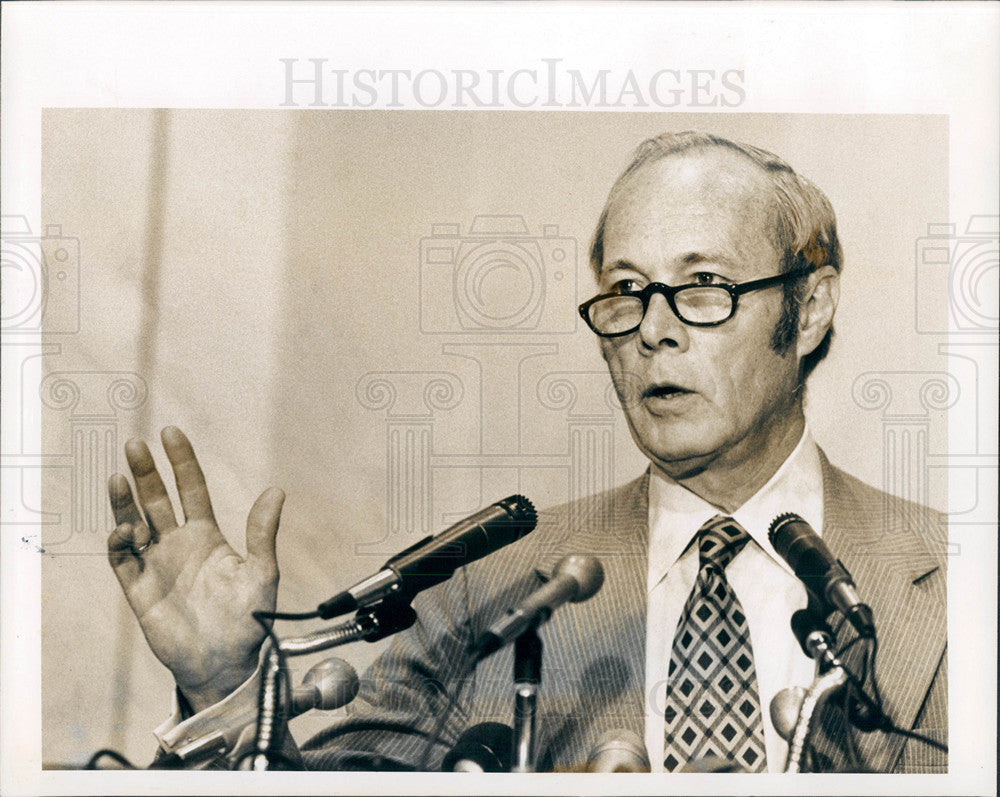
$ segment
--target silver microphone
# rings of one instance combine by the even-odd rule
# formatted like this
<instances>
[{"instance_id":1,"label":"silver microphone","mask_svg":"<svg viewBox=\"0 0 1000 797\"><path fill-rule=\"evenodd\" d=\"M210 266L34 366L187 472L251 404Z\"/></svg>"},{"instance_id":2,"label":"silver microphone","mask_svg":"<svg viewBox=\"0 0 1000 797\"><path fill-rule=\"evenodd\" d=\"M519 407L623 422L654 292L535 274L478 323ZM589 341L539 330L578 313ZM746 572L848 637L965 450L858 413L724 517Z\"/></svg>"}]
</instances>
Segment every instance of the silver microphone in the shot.
<instances>
[{"instance_id":1,"label":"silver microphone","mask_svg":"<svg viewBox=\"0 0 1000 797\"><path fill-rule=\"evenodd\" d=\"M356 696L360 688L359 678L355 669L347 662L340 658L332 657L317 663L306 674L301 685L293 689L289 714L294 717L313 709L330 710L339 708L351 702Z\"/></svg>"},{"instance_id":2,"label":"silver microphone","mask_svg":"<svg viewBox=\"0 0 1000 797\"><path fill-rule=\"evenodd\" d=\"M477 660L482 660L512 641L533 626L546 622L554 610L567 602L582 602L596 594L603 584L604 572L600 560L590 556L571 555L563 558L558 562L550 580L523 600L516 608L497 621L478 638L475 647Z\"/></svg>"},{"instance_id":3,"label":"silver microphone","mask_svg":"<svg viewBox=\"0 0 1000 797\"><path fill-rule=\"evenodd\" d=\"M801 708L807 692L802 686L785 687L774 695L770 704L770 714L773 726L778 733L786 742L790 742L800 715Z\"/></svg>"},{"instance_id":4,"label":"silver microphone","mask_svg":"<svg viewBox=\"0 0 1000 797\"><path fill-rule=\"evenodd\" d=\"M592 750L587 762L587 771L598 773L622 772L647 773L651 771L650 762L644 742L636 732L617 728L602 735Z\"/></svg>"},{"instance_id":5,"label":"silver microphone","mask_svg":"<svg viewBox=\"0 0 1000 797\"><path fill-rule=\"evenodd\" d=\"M302 685L292 690L292 699L288 709L288 720L314 708L332 710L350 703L358 693L360 684L356 670L344 660L334 657L318 662L307 672ZM251 743L258 718L256 703L253 707L228 718L223 727L189 740L158 761L157 768L171 768L181 765L187 766L216 755L225 750L242 749L244 744Z\"/></svg>"}]
</instances>

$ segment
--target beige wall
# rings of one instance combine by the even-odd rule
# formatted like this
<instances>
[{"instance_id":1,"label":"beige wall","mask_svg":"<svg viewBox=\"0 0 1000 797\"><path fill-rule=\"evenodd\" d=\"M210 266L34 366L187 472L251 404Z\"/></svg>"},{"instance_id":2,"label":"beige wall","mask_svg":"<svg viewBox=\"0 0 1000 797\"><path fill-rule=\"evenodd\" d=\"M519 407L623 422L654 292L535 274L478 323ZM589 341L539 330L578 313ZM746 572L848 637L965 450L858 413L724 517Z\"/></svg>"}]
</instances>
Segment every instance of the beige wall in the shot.
<instances>
[{"instance_id":1,"label":"beige wall","mask_svg":"<svg viewBox=\"0 0 1000 797\"><path fill-rule=\"evenodd\" d=\"M43 543L43 751L46 762L81 762L96 748L110 744L145 764L154 750L149 730L166 714L171 680L147 650L103 555L108 513L95 498L108 471L123 464L122 444L133 434L153 438L168 422L184 427L200 452L224 532L241 545L245 512L260 489L276 483L289 493L279 539L282 609L302 611L378 567L389 554L485 503L518 490L544 505L634 477L645 466L618 414L605 400L606 378L593 336L576 319L575 304L593 294L585 252L607 189L640 139L668 129L702 128L772 149L824 189L836 207L846 259L835 349L810 382L808 412L814 435L834 461L869 482L946 506L943 481L927 467L909 475L888 442L893 413L924 418L930 457L946 454L944 414L919 402L921 387L950 366L938 350L941 336L916 334L917 278L914 255L928 223L947 220L947 120L943 117L515 113L52 110L43 117L43 221L80 240L81 329L61 337L45 363L43 437L54 466L45 472L45 510L53 513ZM522 216L528 231L517 270L492 271L469 226L481 214ZM481 332L490 312L524 302L528 314L520 328ZM895 394L891 406L879 407L878 383L864 374L885 372ZM360 669L379 649L363 644L343 652ZM462 225L458 238L431 234L441 224ZM300 720L301 734L323 726L322 716ZM934 323L945 325L943 299L931 303ZM454 265L428 262L450 248L457 253ZM78 385L80 400L65 397L65 383Z\"/></svg>"}]
</instances>

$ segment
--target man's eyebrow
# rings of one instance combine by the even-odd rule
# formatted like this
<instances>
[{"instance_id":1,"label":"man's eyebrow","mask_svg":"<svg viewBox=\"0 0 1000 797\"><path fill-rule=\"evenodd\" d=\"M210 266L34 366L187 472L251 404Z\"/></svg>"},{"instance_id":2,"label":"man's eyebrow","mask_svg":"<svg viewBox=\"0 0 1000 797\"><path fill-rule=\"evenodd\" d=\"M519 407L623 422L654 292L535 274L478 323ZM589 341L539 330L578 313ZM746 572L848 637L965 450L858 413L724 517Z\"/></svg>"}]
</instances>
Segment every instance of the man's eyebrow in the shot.
<instances>
[{"instance_id":1,"label":"man's eyebrow","mask_svg":"<svg viewBox=\"0 0 1000 797\"><path fill-rule=\"evenodd\" d=\"M730 268L734 268L738 266L738 262L731 257L721 252L715 251L713 252L690 252L684 255L680 258L681 262L686 265L695 265L706 262L719 264Z\"/></svg>"},{"instance_id":2,"label":"man's eyebrow","mask_svg":"<svg viewBox=\"0 0 1000 797\"><path fill-rule=\"evenodd\" d=\"M630 261L625 259L617 259L608 266L601 269L598 276L603 276L616 270L631 270L642 274L642 271L634 264Z\"/></svg>"},{"instance_id":3,"label":"man's eyebrow","mask_svg":"<svg viewBox=\"0 0 1000 797\"><path fill-rule=\"evenodd\" d=\"M738 261L722 252L718 251L692 251L681 256L678 261L684 265L696 265L702 263L715 263L728 268L737 268L739 265ZM601 270L599 275L602 276L616 270L632 270L640 273L644 273L642 269L630 261L624 258L619 258Z\"/></svg>"}]
</instances>

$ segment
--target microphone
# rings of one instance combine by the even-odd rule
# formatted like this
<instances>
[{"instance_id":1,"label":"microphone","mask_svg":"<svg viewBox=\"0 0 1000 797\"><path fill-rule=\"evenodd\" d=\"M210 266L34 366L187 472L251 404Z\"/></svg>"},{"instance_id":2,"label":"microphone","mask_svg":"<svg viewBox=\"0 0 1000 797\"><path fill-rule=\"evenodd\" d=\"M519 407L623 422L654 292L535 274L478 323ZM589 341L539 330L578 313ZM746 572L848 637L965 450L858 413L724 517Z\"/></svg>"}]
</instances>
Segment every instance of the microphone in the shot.
<instances>
[{"instance_id":1,"label":"microphone","mask_svg":"<svg viewBox=\"0 0 1000 797\"><path fill-rule=\"evenodd\" d=\"M356 697L360 686L358 676L354 668L344 660L334 657L319 662L308 671L301 686L294 688L286 719L291 719L312 709L332 710L348 704ZM222 726L195 738L154 761L150 769L172 769L191 765L215 756L226 750L242 749L243 745L252 743L258 717L257 704L225 719Z\"/></svg>"},{"instance_id":2,"label":"microphone","mask_svg":"<svg viewBox=\"0 0 1000 797\"><path fill-rule=\"evenodd\" d=\"M537 522L537 514L531 502L521 495L513 495L479 511L435 536L428 536L388 560L380 571L318 606L321 618L328 619L374 604L390 596L400 596L410 600L415 594L450 578L455 570L518 540L534 529Z\"/></svg>"},{"instance_id":3,"label":"microphone","mask_svg":"<svg viewBox=\"0 0 1000 797\"><path fill-rule=\"evenodd\" d=\"M312 667L305 676L301 685L292 689L292 701L288 711L291 718L313 709L332 710L343 706L351 702L359 692L360 684L356 671L350 664L342 659L334 657L323 660Z\"/></svg>"},{"instance_id":4,"label":"microphone","mask_svg":"<svg viewBox=\"0 0 1000 797\"><path fill-rule=\"evenodd\" d=\"M786 687L775 694L770 704L770 714L773 726L777 732L786 742L790 742L800 715L801 708L806 695L806 690L800 686Z\"/></svg>"},{"instance_id":5,"label":"microphone","mask_svg":"<svg viewBox=\"0 0 1000 797\"><path fill-rule=\"evenodd\" d=\"M554 610L566 602L581 602L594 596L603 584L604 572L599 560L590 556L571 555L563 558L557 563L552 577L549 581L526 598L513 610L497 621L477 640L474 650L477 661L481 661L513 640L533 626L540 625L548 620Z\"/></svg>"},{"instance_id":6,"label":"microphone","mask_svg":"<svg viewBox=\"0 0 1000 797\"><path fill-rule=\"evenodd\" d=\"M511 766L513 729L508 725L497 722L484 722L469 728L461 735L453 749L447 753L442 762L442 771L451 772L509 772Z\"/></svg>"},{"instance_id":7,"label":"microphone","mask_svg":"<svg viewBox=\"0 0 1000 797\"><path fill-rule=\"evenodd\" d=\"M855 628L861 637L875 638L875 629L872 609L861 601L852 578L841 562L836 559L822 540L803 518L793 513L785 513L772 520L769 532L769 539L777 552L789 565L797 577L803 581L808 590L829 607L840 610Z\"/></svg>"},{"instance_id":8,"label":"microphone","mask_svg":"<svg viewBox=\"0 0 1000 797\"><path fill-rule=\"evenodd\" d=\"M651 771L650 763L644 741L634 732L622 729L608 731L600 737L588 758L586 771L596 773L628 772L633 773L647 773Z\"/></svg>"},{"instance_id":9,"label":"microphone","mask_svg":"<svg viewBox=\"0 0 1000 797\"><path fill-rule=\"evenodd\" d=\"M732 773L745 772L734 760L721 756L710 754L699 759L685 763L678 771L680 773L700 773L704 774L713 773Z\"/></svg>"}]
</instances>

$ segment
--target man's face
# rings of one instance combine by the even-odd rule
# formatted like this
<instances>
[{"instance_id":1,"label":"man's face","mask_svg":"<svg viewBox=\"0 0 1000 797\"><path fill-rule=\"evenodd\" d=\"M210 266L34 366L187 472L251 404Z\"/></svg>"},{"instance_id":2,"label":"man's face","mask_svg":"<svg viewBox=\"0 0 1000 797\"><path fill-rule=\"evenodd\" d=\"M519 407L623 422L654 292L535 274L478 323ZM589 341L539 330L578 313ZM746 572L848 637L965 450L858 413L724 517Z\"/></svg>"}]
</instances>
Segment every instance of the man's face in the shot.
<instances>
[{"instance_id":1,"label":"man's face","mask_svg":"<svg viewBox=\"0 0 1000 797\"><path fill-rule=\"evenodd\" d=\"M653 296L639 330L621 338L601 339L601 345L634 438L641 450L667 474L677 479L711 469L739 468L782 447L796 431L793 407L799 367L794 347L783 357L769 345L782 308L781 286L742 295L735 316L720 326L698 328L682 323L659 293ZM609 210L604 236L604 259L598 280L602 293L623 282L631 290L655 281L672 285L717 282L739 283L781 273L780 259L773 242L773 189L755 164L727 150L677 154L646 165L630 176Z\"/></svg>"}]
</instances>

